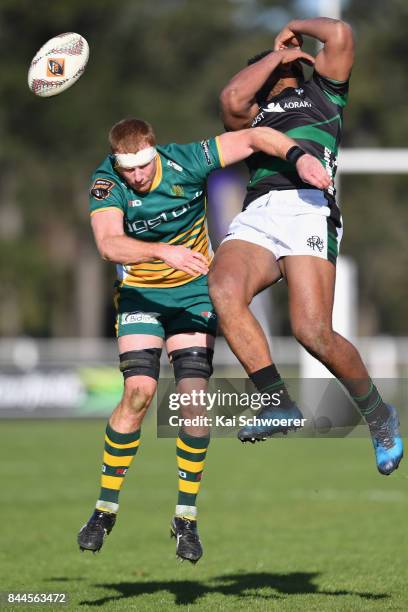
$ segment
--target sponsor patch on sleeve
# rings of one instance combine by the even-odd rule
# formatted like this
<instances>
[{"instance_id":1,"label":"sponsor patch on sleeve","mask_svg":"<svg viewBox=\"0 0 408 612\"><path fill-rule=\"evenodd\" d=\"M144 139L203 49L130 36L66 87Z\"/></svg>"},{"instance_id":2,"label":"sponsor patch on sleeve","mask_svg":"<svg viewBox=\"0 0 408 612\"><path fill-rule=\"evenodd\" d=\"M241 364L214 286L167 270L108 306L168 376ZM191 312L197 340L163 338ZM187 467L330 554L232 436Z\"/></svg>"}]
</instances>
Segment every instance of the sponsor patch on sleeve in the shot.
<instances>
[{"instance_id":1,"label":"sponsor patch on sleeve","mask_svg":"<svg viewBox=\"0 0 408 612\"><path fill-rule=\"evenodd\" d=\"M98 200L103 200L108 198L112 189L116 185L113 181L107 179L97 178L94 182L89 193Z\"/></svg>"},{"instance_id":2,"label":"sponsor patch on sleeve","mask_svg":"<svg viewBox=\"0 0 408 612\"><path fill-rule=\"evenodd\" d=\"M200 143L204 153L206 161L209 166L213 165L213 163L211 157L209 145L209 141L207 140L202 140Z\"/></svg>"}]
</instances>

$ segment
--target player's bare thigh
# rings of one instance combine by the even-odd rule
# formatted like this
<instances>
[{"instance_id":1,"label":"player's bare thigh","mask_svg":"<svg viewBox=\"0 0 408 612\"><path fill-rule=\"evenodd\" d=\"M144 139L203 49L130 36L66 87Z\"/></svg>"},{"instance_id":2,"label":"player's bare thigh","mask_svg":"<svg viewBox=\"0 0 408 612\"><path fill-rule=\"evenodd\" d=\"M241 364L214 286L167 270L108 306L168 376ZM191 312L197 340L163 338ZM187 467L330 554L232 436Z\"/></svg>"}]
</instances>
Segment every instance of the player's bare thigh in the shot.
<instances>
[{"instance_id":1,"label":"player's bare thigh","mask_svg":"<svg viewBox=\"0 0 408 612\"><path fill-rule=\"evenodd\" d=\"M248 304L253 296L262 290L278 281L281 277L281 271L274 254L264 247L243 240L235 239L223 243L217 251L210 269L209 278L210 292L216 290L218 286L228 282L237 294L243 294Z\"/></svg>"},{"instance_id":2,"label":"player's bare thigh","mask_svg":"<svg viewBox=\"0 0 408 612\"><path fill-rule=\"evenodd\" d=\"M288 284L291 320L293 326L298 327L300 322L307 321L312 324L331 328L332 312L333 308L336 268L331 262L321 258L301 255L303 256L287 256L279 261L282 273Z\"/></svg>"},{"instance_id":3,"label":"player's bare thigh","mask_svg":"<svg viewBox=\"0 0 408 612\"><path fill-rule=\"evenodd\" d=\"M163 348L163 339L158 336L147 334L128 334L130 335L125 335L118 338L118 343L119 353L122 353L130 351L147 349L150 348Z\"/></svg>"},{"instance_id":4,"label":"player's bare thigh","mask_svg":"<svg viewBox=\"0 0 408 612\"><path fill-rule=\"evenodd\" d=\"M192 332L188 333L180 333L169 336L166 341L166 348L168 353L173 352L171 351L192 347L204 347L213 349L215 340L214 336L200 332Z\"/></svg>"}]
</instances>

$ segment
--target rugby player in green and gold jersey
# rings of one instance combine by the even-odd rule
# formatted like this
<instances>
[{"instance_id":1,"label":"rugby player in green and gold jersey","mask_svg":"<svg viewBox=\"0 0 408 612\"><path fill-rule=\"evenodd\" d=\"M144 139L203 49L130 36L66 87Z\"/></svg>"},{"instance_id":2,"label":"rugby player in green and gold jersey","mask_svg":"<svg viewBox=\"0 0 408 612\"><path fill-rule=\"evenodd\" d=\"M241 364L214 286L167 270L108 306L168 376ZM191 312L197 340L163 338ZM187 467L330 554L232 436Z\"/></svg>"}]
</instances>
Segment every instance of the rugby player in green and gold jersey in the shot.
<instances>
[{"instance_id":1,"label":"rugby player in green and gold jersey","mask_svg":"<svg viewBox=\"0 0 408 612\"><path fill-rule=\"evenodd\" d=\"M258 152L248 160L251 175L243 210L233 221L224 241L217 252L210 274L210 290L225 337L260 392L281 393L280 409L264 408L258 416L292 423L303 416L291 399L272 359L265 335L248 308L249 302L258 291L284 276L288 286L292 329L297 340L335 375L347 389L368 423L373 442L378 470L386 475L397 469L403 453L396 408L384 403L355 347L331 328L337 255L342 232L342 223L333 183L324 192L305 184L287 162ZM276 37L274 51L260 54L233 78L223 91L221 97L224 122L228 130L238 130L253 125L277 129L298 140L302 149L318 157L333 178L336 170L336 158L342 130L342 114L347 98L354 53L353 35L349 25L341 21L325 18L290 21ZM303 34L316 39L323 45L315 59L312 77L306 81L299 60L305 59L301 50ZM243 441L255 441L289 430L286 425L244 427L237 436ZM301 154L299 150L294 152L292 162Z\"/></svg>"},{"instance_id":2,"label":"rugby player in green and gold jersey","mask_svg":"<svg viewBox=\"0 0 408 612\"><path fill-rule=\"evenodd\" d=\"M141 424L156 390L162 349L164 343L173 367L178 393L204 389L211 374L216 318L208 292L207 274L212 255L206 224L206 180L211 171L241 160L258 150L284 159L297 145L291 138L268 128L244 130L189 144L156 145L155 135L150 125L142 120L130 118L115 124L109 134L111 153L94 172L90 194L91 223L98 250L103 258L117 264L118 276L116 297L117 317L116 325L121 369L124 376L124 395L110 418L106 431L100 492L94 513L78 534L80 550L98 551L115 523L120 489L127 471L138 450ZM209 428L184 426L179 432L176 444L179 475L178 502L170 530L177 539L176 555L195 563L203 555L196 525L196 501L209 440ZM329 186L330 178L319 161L306 153L294 164L302 179L321 189ZM181 417L186 419L201 413L188 405L181 410Z\"/></svg>"}]
</instances>

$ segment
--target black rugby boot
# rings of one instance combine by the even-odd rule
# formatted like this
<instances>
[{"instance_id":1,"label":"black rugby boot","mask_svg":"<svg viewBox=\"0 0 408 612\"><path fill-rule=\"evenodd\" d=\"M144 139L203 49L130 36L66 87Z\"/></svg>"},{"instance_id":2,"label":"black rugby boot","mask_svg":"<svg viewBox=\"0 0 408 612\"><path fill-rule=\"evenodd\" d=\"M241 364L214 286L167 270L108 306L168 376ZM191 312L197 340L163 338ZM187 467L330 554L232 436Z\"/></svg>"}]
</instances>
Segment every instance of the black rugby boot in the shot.
<instances>
[{"instance_id":1,"label":"black rugby boot","mask_svg":"<svg viewBox=\"0 0 408 612\"><path fill-rule=\"evenodd\" d=\"M201 558L203 551L197 528L197 521L181 517L174 517L171 524L171 529L170 536L176 538L176 556L182 560L187 560L194 564Z\"/></svg>"},{"instance_id":2,"label":"black rugby boot","mask_svg":"<svg viewBox=\"0 0 408 612\"><path fill-rule=\"evenodd\" d=\"M116 514L102 511L96 509L88 521L81 529L78 534L77 540L81 551L89 550L95 553L99 551L102 547L106 536L111 532L116 520Z\"/></svg>"}]
</instances>

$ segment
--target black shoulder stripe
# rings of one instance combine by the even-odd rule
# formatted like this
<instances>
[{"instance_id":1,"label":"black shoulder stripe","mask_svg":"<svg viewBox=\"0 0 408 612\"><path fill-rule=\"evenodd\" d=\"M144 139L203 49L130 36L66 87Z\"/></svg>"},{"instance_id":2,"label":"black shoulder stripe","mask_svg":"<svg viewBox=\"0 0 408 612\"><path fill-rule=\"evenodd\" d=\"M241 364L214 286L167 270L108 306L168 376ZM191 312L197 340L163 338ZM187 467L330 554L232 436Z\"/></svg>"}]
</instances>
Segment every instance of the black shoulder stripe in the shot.
<instances>
[{"instance_id":1,"label":"black shoulder stripe","mask_svg":"<svg viewBox=\"0 0 408 612\"><path fill-rule=\"evenodd\" d=\"M313 81L323 90L335 95L344 95L348 92L349 88L349 79L345 81L339 81L333 80L321 75L317 71L313 71Z\"/></svg>"}]
</instances>

